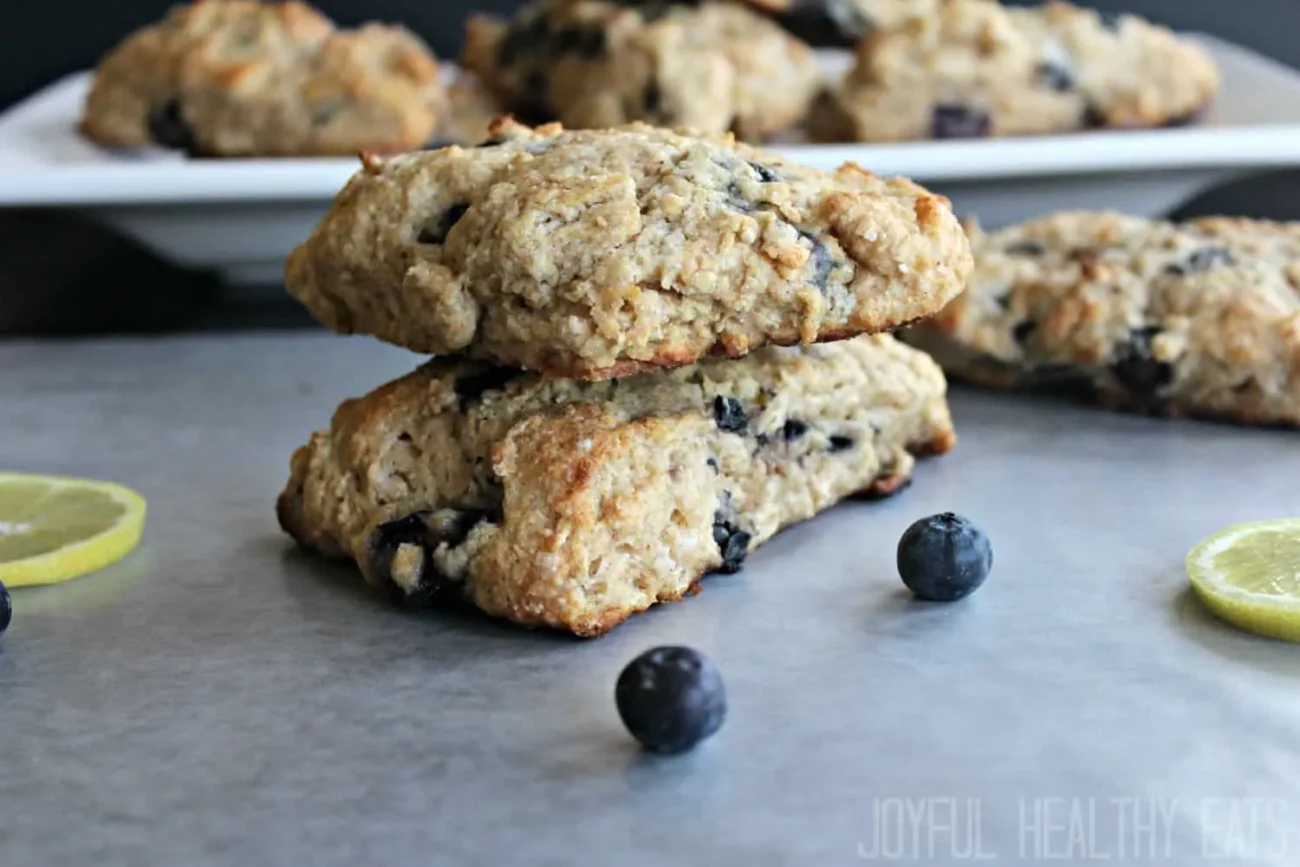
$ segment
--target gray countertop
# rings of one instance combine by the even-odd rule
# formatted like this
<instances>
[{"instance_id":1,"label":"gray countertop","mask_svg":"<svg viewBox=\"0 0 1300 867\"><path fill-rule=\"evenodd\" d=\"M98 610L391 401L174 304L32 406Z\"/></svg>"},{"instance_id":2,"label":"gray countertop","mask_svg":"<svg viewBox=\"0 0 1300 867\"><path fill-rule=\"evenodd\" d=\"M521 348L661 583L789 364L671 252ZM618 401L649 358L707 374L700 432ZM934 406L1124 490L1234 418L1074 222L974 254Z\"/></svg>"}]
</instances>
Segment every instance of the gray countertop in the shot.
<instances>
[{"instance_id":1,"label":"gray countertop","mask_svg":"<svg viewBox=\"0 0 1300 867\"><path fill-rule=\"evenodd\" d=\"M104 572L58 587L15 591L15 624L0 641L0 863L6 865L379 864L856 864L902 854L913 862L1068 863L1230 863L1300 863L1300 648L1243 635L1215 623L1186 591L1182 560L1192 543L1229 522L1297 513L1300 435L1118 416L1082 407L959 390L953 397L961 441L954 453L921 465L913 488L886 503L851 503L776 537L738 575L711 577L699 597L640 616L602 640L585 642L512 629L473 616L399 612L364 590L348 569L299 555L279 532L271 512L292 452L338 403L414 366L413 356L366 341L305 333L0 345L0 468L111 478L141 490L151 507L143 544ZM727 680L731 714L721 733L696 753L668 760L642 757L620 727L611 696L621 665L649 645L689 643L714 657ZM914 518L948 508L984 524L995 546L995 573L979 594L955 606L910 603L892 567L896 538Z\"/></svg>"}]
</instances>

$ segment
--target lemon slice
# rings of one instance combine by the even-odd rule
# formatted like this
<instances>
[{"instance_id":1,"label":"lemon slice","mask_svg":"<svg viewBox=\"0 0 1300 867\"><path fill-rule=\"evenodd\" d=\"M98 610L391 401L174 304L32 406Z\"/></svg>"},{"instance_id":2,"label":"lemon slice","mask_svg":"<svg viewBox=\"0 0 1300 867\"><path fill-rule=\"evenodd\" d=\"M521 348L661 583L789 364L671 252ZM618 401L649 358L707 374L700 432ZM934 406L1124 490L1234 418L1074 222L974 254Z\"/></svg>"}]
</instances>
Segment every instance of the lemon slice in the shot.
<instances>
[{"instance_id":1,"label":"lemon slice","mask_svg":"<svg viewBox=\"0 0 1300 867\"><path fill-rule=\"evenodd\" d=\"M0 581L11 587L57 583L92 572L118 561L137 545L143 530L146 508L145 500L133 490L111 483L69 478L0 472Z\"/></svg>"},{"instance_id":2,"label":"lemon slice","mask_svg":"<svg viewBox=\"0 0 1300 867\"><path fill-rule=\"evenodd\" d=\"M1224 620L1253 633L1300 643L1300 519L1290 518L1233 525L1201 541L1189 553L1186 566L1193 589L1208 608Z\"/></svg>"}]
</instances>

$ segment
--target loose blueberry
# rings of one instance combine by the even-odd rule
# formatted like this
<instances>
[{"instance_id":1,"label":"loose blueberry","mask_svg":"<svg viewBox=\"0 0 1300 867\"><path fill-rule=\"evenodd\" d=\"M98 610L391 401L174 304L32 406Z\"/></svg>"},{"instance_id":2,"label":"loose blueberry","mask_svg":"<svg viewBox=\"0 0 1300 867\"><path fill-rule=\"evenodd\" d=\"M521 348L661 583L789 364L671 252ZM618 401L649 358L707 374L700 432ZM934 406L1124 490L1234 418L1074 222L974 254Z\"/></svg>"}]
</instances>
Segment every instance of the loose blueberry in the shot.
<instances>
[{"instance_id":1,"label":"loose blueberry","mask_svg":"<svg viewBox=\"0 0 1300 867\"><path fill-rule=\"evenodd\" d=\"M713 407L713 412L716 424L721 430L744 435L748 428L748 417L742 404L738 398L717 396L714 400Z\"/></svg>"},{"instance_id":2,"label":"loose blueberry","mask_svg":"<svg viewBox=\"0 0 1300 867\"><path fill-rule=\"evenodd\" d=\"M919 599L944 602L959 600L971 594L983 584L991 571L993 557L990 543L986 535L967 519L949 512L920 519L910 526L900 539L897 554L897 568L904 583Z\"/></svg>"},{"instance_id":3,"label":"loose blueberry","mask_svg":"<svg viewBox=\"0 0 1300 867\"><path fill-rule=\"evenodd\" d=\"M0 582L0 634L4 633L10 625L12 618L12 606L10 594L4 585Z\"/></svg>"},{"instance_id":4,"label":"loose blueberry","mask_svg":"<svg viewBox=\"0 0 1300 867\"><path fill-rule=\"evenodd\" d=\"M721 511L715 514L713 533L714 540L718 547L723 560L722 564L718 567L718 571L724 574L735 574L741 570L748 554L748 546L752 538L751 534L725 519Z\"/></svg>"},{"instance_id":5,"label":"loose blueberry","mask_svg":"<svg viewBox=\"0 0 1300 867\"><path fill-rule=\"evenodd\" d=\"M942 104L934 106L931 122L931 137L935 139L957 139L989 137L991 130L991 116L985 111L957 104Z\"/></svg>"},{"instance_id":6,"label":"loose blueberry","mask_svg":"<svg viewBox=\"0 0 1300 867\"><path fill-rule=\"evenodd\" d=\"M668 646L651 649L632 660L620 674L615 687L615 700L619 714L628 731L649 751L664 754L678 754L689 750L717 732L725 720L727 703L724 685L718 669L707 657L689 648Z\"/></svg>"}]
</instances>

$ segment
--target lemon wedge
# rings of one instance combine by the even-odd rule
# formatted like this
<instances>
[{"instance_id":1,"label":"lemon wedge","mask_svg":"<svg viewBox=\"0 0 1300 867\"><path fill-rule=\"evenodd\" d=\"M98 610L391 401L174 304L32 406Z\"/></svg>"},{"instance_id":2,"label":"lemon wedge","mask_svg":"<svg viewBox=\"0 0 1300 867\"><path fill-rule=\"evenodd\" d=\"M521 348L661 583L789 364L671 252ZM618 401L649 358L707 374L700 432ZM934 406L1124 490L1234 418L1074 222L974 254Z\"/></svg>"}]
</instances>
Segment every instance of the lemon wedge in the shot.
<instances>
[{"instance_id":1,"label":"lemon wedge","mask_svg":"<svg viewBox=\"0 0 1300 867\"><path fill-rule=\"evenodd\" d=\"M1201 541L1188 554L1186 565L1192 587L1207 607L1225 621L1256 634L1300 643L1300 519L1288 518L1233 525Z\"/></svg>"},{"instance_id":2,"label":"lemon wedge","mask_svg":"<svg viewBox=\"0 0 1300 867\"><path fill-rule=\"evenodd\" d=\"M136 492L117 484L82 479L0 472L0 581L11 587L59 583L100 569L121 559L137 545L142 534L146 510L145 500Z\"/></svg>"}]
</instances>

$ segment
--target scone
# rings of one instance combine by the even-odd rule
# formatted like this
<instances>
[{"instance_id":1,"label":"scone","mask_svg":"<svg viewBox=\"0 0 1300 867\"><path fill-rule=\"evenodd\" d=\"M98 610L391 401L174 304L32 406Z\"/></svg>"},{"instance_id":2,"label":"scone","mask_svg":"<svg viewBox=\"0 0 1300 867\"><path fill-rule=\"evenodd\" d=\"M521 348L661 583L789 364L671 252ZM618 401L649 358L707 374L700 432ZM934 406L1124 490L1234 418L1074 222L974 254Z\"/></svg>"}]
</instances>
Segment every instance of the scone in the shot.
<instances>
[{"instance_id":1,"label":"scone","mask_svg":"<svg viewBox=\"0 0 1300 867\"><path fill-rule=\"evenodd\" d=\"M832 175L791 163L723 137L696 138L638 124L607 131L566 131L554 125L533 130L506 121L494 127L495 139L473 150L456 147L366 161L304 245L291 252L286 269L287 288L325 325L341 333L365 333L418 352L464 355L564 376L595 380L651 368L687 365L706 355L739 356L763 344L809 343L892 329L935 313L960 292L971 265L968 242L947 201L904 179L882 180L850 164Z\"/></svg>"},{"instance_id":2,"label":"scone","mask_svg":"<svg viewBox=\"0 0 1300 867\"><path fill-rule=\"evenodd\" d=\"M421 40L402 28L370 24L355 30L340 30L315 9L300 2L266 3L250 0L201 0L174 7L163 21L135 32L110 52L98 66L80 127L87 137L110 147L139 147L154 144L207 156L346 155L362 150L393 151L423 146L432 136L443 97L437 64Z\"/></svg>"},{"instance_id":3,"label":"scone","mask_svg":"<svg viewBox=\"0 0 1300 867\"><path fill-rule=\"evenodd\" d=\"M1186 122L1211 102L1220 83L1217 68L1207 53L1168 30L1131 15L1106 15L1054 1L1033 9L1007 8L989 0L939 0L937 9L894 28L876 30L861 44L853 71L820 100L809 121L812 136L825 141L897 141L1039 134L1098 128L1151 127Z\"/></svg>"},{"instance_id":4,"label":"scone","mask_svg":"<svg viewBox=\"0 0 1300 867\"><path fill-rule=\"evenodd\" d=\"M1110 213L1063 213L987 235L970 227L977 265L967 292L932 321L908 332L905 338L932 353L955 378L993 386L1085 387L1112 408L1167 414L1223 418L1245 423L1300 426L1300 224L1214 218L1173 225Z\"/></svg>"},{"instance_id":5,"label":"scone","mask_svg":"<svg viewBox=\"0 0 1300 867\"><path fill-rule=\"evenodd\" d=\"M516 116L532 122L558 121L571 128L606 128L639 120L661 126L709 132L733 131L746 140L757 140L785 130L801 120L822 87L822 78L813 51L762 15L738 4L709 0L698 3L644 3L613 0L539 0L522 8L510 22L490 16L473 16L467 23L462 65L476 72Z\"/></svg>"},{"instance_id":6,"label":"scone","mask_svg":"<svg viewBox=\"0 0 1300 867\"><path fill-rule=\"evenodd\" d=\"M524 374L457 360L434 360L405 377L338 408L330 428L316 433L292 458L290 479L276 506L281 526L300 543L327 556L354 559L368 583L396 588L413 601L467 600L488 613L525 625L553 627L583 636L597 636L657 602L681 599L707 572L739 570L748 553L785 526L804 520L851 495L881 496L896 491L909 480L916 454L943 453L955 444L941 371L929 358L884 334L811 347L765 348L739 360L710 360L689 368L594 383Z\"/></svg>"}]
</instances>

